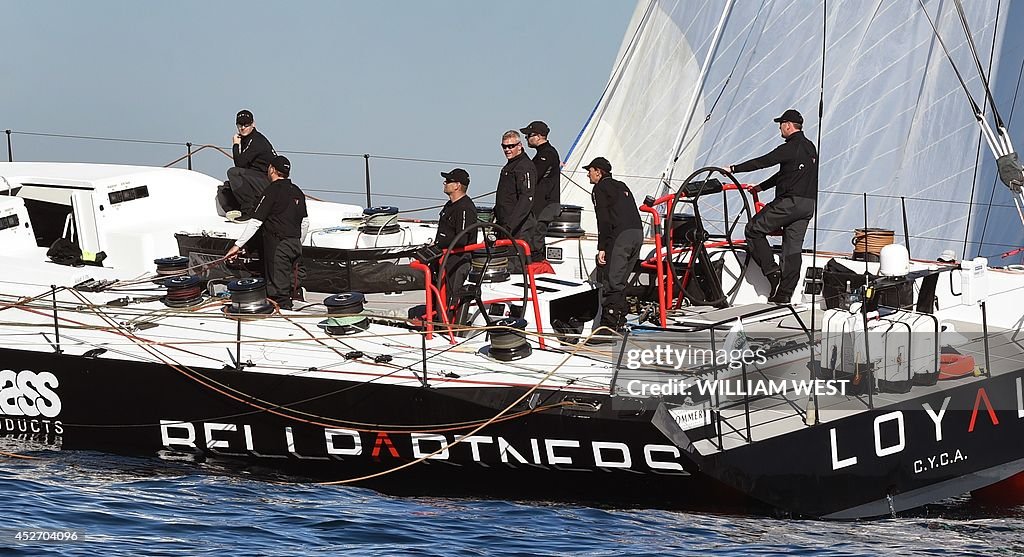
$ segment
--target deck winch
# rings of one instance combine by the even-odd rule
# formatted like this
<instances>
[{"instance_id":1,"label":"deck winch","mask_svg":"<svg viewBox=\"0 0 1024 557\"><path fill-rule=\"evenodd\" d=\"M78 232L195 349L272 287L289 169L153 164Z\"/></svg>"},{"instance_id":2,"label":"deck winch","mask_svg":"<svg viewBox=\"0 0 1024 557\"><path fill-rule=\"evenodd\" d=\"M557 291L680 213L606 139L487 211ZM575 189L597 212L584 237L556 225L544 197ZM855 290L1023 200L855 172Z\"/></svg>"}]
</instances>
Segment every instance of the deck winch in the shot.
<instances>
[{"instance_id":1,"label":"deck winch","mask_svg":"<svg viewBox=\"0 0 1024 557\"><path fill-rule=\"evenodd\" d=\"M183 275L168 278L162 282L167 289L167 294L160 300L167 306L175 308L191 307L202 303L205 294L203 280L201 277L193 275L189 276Z\"/></svg>"},{"instance_id":2,"label":"deck winch","mask_svg":"<svg viewBox=\"0 0 1024 557\"><path fill-rule=\"evenodd\" d=\"M568 238L575 238L585 236L585 231L581 225L582 212L583 207L575 205L561 205L561 211L557 217L548 224L546 236Z\"/></svg>"},{"instance_id":3,"label":"deck winch","mask_svg":"<svg viewBox=\"0 0 1024 557\"><path fill-rule=\"evenodd\" d=\"M472 253L471 268L468 279L473 282L492 283L504 282L510 279L509 262L509 257L514 255L514 250L510 247L492 247L489 254L487 250L477 250Z\"/></svg>"},{"instance_id":4,"label":"deck winch","mask_svg":"<svg viewBox=\"0 0 1024 557\"><path fill-rule=\"evenodd\" d=\"M189 264L189 258L181 256L171 256L162 258L155 259L157 279L153 282L162 282L168 276L180 275L187 272Z\"/></svg>"},{"instance_id":5,"label":"deck winch","mask_svg":"<svg viewBox=\"0 0 1024 557\"><path fill-rule=\"evenodd\" d=\"M370 235L385 235L397 233L401 231L401 227L398 221L399 212L399 208L394 206L379 206L367 208L363 210L364 219L362 224L359 228L359 232Z\"/></svg>"},{"instance_id":6,"label":"deck winch","mask_svg":"<svg viewBox=\"0 0 1024 557\"><path fill-rule=\"evenodd\" d=\"M365 331L369 326L369 318L362 314L364 310L365 296L359 292L345 292L330 296L324 300L329 318L317 324L331 335L347 335Z\"/></svg>"},{"instance_id":7,"label":"deck winch","mask_svg":"<svg viewBox=\"0 0 1024 557\"><path fill-rule=\"evenodd\" d=\"M259 315L270 314L273 310L273 305L267 300L266 283L263 278L251 277L233 280L226 285L231 297L231 304L225 308L225 312L234 315Z\"/></svg>"},{"instance_id":8,"label":"deck winch","mask_svg":"<svg viewBox=\"0 0 1024 557\"><path fill-rule=\"evenodd\" d=\"M532 349L526 338L525 331L527 320L519 318L505 318L492 323L491 326L499 328L489 330L489 336L491 343L488 354L498 361L513 361L527 357L532 353Z\"/></svg>"}]
</instances>

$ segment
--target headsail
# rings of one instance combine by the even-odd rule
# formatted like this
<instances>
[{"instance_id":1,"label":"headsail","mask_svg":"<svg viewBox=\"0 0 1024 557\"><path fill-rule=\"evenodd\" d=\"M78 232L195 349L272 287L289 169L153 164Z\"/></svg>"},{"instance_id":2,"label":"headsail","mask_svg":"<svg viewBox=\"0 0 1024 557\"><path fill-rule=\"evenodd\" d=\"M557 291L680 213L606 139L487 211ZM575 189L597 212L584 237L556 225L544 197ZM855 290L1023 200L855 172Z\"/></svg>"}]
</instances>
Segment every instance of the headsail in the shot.
<instances>
[{"instance_id":1,"label":"headsail","mask_svg":"<svg viewBox=\"0 0 1024 557\"><path fill-rule=\"evenodd\" d=\"M685 1L641 0L625 37L610 84L566 161L562 201L585 206L584 227L595 229L589 191L581 166L597 155L611 159L616 175L630 185L637 199L665 192L662 178L672 167L673 186L698 166L736 163L767 152L781 141L772 119L789 107L805 113L805 133L814 141L818 135L817 107L822 80L822 50L825 45L824 116L821 125L821 152L819 248L849 251L851 229L864 226L864 193L868 193L868 224L903 231L902 202L905 206L913 256L933 258L946 248L968 255L993 255L1024 244L1024 232L1010 193L999 181L995 161L983 143L969 102L919 2L808 0L731 2L727 0ZM964 5L983 68L987 68L995 99L1011 127L1019 83L1024 39L1005 30L1024 8L998 0L975 0ZM923 2L975 99L986 96L953 2L934 0ZM771 174L769 170L742 176L745 181L757 183Z\"/></svg>"}]
</instances>

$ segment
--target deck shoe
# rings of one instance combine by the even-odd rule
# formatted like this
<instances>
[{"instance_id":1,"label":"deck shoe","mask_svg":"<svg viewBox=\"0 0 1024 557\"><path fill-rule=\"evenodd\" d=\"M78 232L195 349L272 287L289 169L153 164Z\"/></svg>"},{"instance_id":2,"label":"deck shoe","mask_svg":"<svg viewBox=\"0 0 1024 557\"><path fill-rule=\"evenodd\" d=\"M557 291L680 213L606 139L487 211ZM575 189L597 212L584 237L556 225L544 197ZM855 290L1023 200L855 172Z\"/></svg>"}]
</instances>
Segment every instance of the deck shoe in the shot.
<instances>
[{"instance_id":1,"label":"deck shoe","mask_svg":"<svg viewBox=\"0 0 1024 557\"><path fill-rule=\"evenodd\" d=\"M790 303L793 294L789 293L777 292L775 295L768 298L768 302L782 305L786 305Z\"/></svg>"},{"instance_id":2,"label":"deck shoe","mask_svg":"<svg viewBox=\"0 0 1024 557\"><path fill-rule=\"evenodd\" d=\"M769 290L768 295L769 301L775 301L771 299L778 297L779 292L778 291L781 281L781 271L776 271L767 274L766 277L769 283Z\"/></svg>"}]
</instances>

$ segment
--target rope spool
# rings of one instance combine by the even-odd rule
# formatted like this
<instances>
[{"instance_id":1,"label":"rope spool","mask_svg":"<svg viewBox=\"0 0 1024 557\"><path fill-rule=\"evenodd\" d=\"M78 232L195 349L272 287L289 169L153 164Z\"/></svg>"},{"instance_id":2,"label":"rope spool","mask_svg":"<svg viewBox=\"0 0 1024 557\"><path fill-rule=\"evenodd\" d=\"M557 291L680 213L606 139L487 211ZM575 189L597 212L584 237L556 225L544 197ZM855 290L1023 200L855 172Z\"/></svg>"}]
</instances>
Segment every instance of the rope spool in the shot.
<instances>
[{"instance_id":1,"label":"rope spool","mask_svg":"<svg viewBox=\"0 0 1024 557\"><path fill-rule=\"evenodd\" d=\"M251 277L234 280L228 283L227 287L231 297L231 304L225 308L225 313L236 315L258 315L267 314L273 312L273 306L267 301L266 286L264 279Z\"/></svg>"},{"instance_id":2,"label":"rope spool","mask_svg":"<svg viewBox=\"0 0 1024 557\"><path fill-rule=\"evenodd\" d=\"M855 230L852 240L854 250L853 259L876 262L880 261L880 253L882 248L894 242L894 231L886 229L876 228L859 228Z\"/></svg>"},{"instance_id":3,"label":"rope spool","mask_svg":"<svg viewBox=\"0 0 1024 557\"><path fill-rule=\"evenodd\" d=\"M527 357L532 353L532 349L526 339L525 330L527 323L525 319L517 318L504 318L492 324L501 328L488 331L491 343L488 354L498 361L513 361Z\"/></svg>"},{"instance_id":4,"label":"rope spool","mask_svg":"<svg viewBox=\"0 0 1024 557\"><path fill-rule=\"evenodd\" d=\"M582 207L574 205L561 205L561 211L557 217L549 223L547 230L547 236L568 238L581 237L585 234L585 230L581 227Z\"/></svg>"},{"instance_id":5,"label":"rope spool","mask_svg":"<svg viewBox=\"0 0 1024 557\"><path fill-rule=\"evenodd\" d=\"M159 277L153 282L160 283L168 276L179 275L186 272L188 268L189 260L187 257L179 256L173 256L169 257L154 259L156 266L156 273Z\"/></svg>"},{"instance_id":6,"label":"rope spool","mask_svg":"<svg viewBox=\"0 0 1024 557\"><path fill-rule=\"evenodd\" d=\"M396 233L402 231L398 220L399 208L394 206L380 206L363 209L364 218L363 222L359 229L359 232L370 235L383 235Z\"/></svg>"},{"instance_id":7,"label":"rope spool","mask_svg":"<svg viewBox=\"0 0 1024 557\"><path fill-rule=\"evenodd\" d=\"M473 251L469 279L474 282L491 283L505 282L511 278L508 266L508 258L512 255L510 247L492 248L490 255L484 250Z\"/></svg>"},{"instance_id":8,"label":"rope spool","mask_svg":"<svg viewBox=\"0 0 1024 557\"><path fill-rule=\"evenodd\" d=\"M161 300L166 306L175 308L186 307L191 307L200 304L204 298L203 280L200 276L177 276L164 280L163 284L167 289L167 294Z\"/></svg>"}]
</instances>

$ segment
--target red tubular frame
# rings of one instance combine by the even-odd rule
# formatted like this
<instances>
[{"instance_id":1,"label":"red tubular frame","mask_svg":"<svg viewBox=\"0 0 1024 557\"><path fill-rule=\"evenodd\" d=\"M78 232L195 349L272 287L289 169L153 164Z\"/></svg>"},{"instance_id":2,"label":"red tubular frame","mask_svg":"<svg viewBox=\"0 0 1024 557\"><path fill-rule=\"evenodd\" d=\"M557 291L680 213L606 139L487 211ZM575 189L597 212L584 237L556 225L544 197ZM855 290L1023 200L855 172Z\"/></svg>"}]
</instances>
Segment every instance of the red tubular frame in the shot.
<instances>
[{"instance_id":1,"label":"red tubular frame","mask_svg":"<svg viewBox=\"0 0 1024 557\"><path fill-rule=\"evenodd\" d=\"M528 264L525 269L530 292L529 299L523 303L532 302L536 329L538 334L538 344L541 349L546 348L537 291L533 271ZM441 306L444 307L443 300L440 296L440 291L433 286L429 267L418 261L414 261L410 264L412 268L423 271L425 275L426 303L426 313L432 317L432 294L438 296ZM477 243L458 248L446 250L449 255L464 253L486 248L486 243ZM531 254L529 246L524 240L516 239L516 243L523 251L528 259ZM494 242L493 247L512 246L512 240L499 239ZM447 307L441 313L443 323L451 329L447 316ZM432 339L432 323L427 321L427 339ZM454 335L450 335L451 343L455 344Z\"/></svg>"},{"instance_id":2,"label":"red tubular frame","mask_svg":"<svg viewBox=\"0 0 1024 557\"><path fill-rule=\"evenodd\" d=\"M652 214L652 227L655 245L654 265L647 261L641 262L641 266L648 269L655 268L657 280L659 311L659 317L662 328L667 326L667 307L672 306L680 306L682 302L683 291L688 281L693 260L693 255L690 256L690 261L684 276L679 300L672 299L671 295L674 278L669 271L669 264L662 260L675 254L693 250L689 248L674 250L672 246L672 229L668 233L668 246L662 246L661 221L661 216L654 207L661 204L666 204L666 215L672 216L674 210L673 203L676 197L676 193L669 193L657 199L650 205L644 204L639 207L640 211ZM753 202L755 215L766 205L759 200L758 192L753 191L755 186L750 184L731 184L723 184L723 191L746 191L751 195ZM722 247L730 243L720 242L705 243L705 247ZM736 240L733 244L746 242L744 240ZM679 197L686 197L685 191Z\"/></svg>"},{"instance_id":3,"label":"red tubular frame","mask_svg":"<svg viewBox=\"0 0 1024 557\"><path fill-rule=\"evenodd\" d=\"M661 326L667 328L667 321L665 291L663 287L665 281L662 257L661 253L662 249L661 234L659 233L661 222L659 213L654 209L646 205L641 205L639 209L652 215L652 219L656 252L655 253L656 287L658 291L659 317ZM649 268L649 263L645 261L640 265Z\"/></svg>"}]
</instances>

